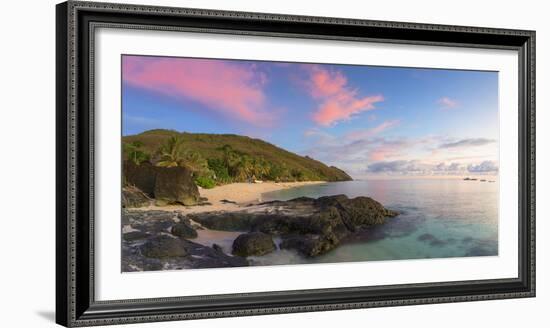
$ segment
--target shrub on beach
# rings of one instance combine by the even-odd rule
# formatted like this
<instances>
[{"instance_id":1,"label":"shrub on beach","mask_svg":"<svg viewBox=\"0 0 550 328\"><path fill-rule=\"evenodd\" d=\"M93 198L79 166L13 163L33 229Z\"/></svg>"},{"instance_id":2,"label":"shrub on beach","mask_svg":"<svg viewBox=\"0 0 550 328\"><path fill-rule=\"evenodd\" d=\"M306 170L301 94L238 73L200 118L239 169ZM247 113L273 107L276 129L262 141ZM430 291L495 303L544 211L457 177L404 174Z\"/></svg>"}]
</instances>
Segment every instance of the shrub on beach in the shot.
<instances>
[{"instance_id":1,"label":"shrub on beach","mask_svg":"<svg viewBox=\"0 0 550 328\"><path fill-rule=\"evenodd\" d=\"M204 176L200 176L196 178L195 183L199 186L206 189L210 189L216 186L216 183L212 178Z\"/></svg>"}]
</instances>

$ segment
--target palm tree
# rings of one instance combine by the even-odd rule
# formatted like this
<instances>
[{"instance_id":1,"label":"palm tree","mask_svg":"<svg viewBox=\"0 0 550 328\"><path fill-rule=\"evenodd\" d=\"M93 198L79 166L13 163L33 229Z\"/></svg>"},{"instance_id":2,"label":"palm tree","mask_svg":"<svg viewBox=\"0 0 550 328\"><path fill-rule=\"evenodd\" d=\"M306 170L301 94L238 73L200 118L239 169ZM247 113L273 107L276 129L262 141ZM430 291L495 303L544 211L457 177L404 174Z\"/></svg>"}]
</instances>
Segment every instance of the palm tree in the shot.
<instances>
[{"instance_id":1,"label":"palm tree","mask_svg":"<svg viewBox=\"0 0 550 328\"><path fill-rule=\"evenodd\" d=\"M241 165L244 180L246 180L250 178L254 175L254 167L253 160L250 156L246 155L243 155L240 160L240 167Z\"/></svg>"},{"instance_id":2,"label":"palm tree","mask_svg":"<svg viewBox=\"0 0 550 328\"><path fill-rule=\"evenodd\" d=\"M231 167L231 165L235 156L235 153L231 146L227 144L226 144L219 148L219 149L223 151L223 160L226 167Z\"/></svg>"},{"instance_id":3,"label":"palm tree","mask_svg":"<svg viewBox=\"0 0 550 328\"><path fill-rule=\"evenodd\" d=\"M262 158L258 158L254 157L252 160L252 167L253 173L255 177L260 179L264 179L264 177L268 175L269 171L269 167L266 161Z\"/></svg>"},{"instance_id":4,"label":"palm tree","mask_svg":"<svg viewBox=\"0 0 550 328\"><path fill-rule=\"evenodd\" d=\"M172 167L179 166L184 158L183 149L182 144L183 146L183 140L178 136L173 136L159 149L160 155L160 160L157 164L157 166L168 167Z\"/></svg>"},{"instance_id":5,"label":"palm tree","mask_svg":"<svg viewBox=\"0 0 550 328\"><path fill-rule=\"evenodd\" d=\"M191 150L187 151L186 150L184 157L185 163L192 171L197 172L204 172L209 171L208 164L208 162L201 156L199 152Z\"/></svg>"},{"instance_id":6,"label":"palm tree","mask_svg":"<svg viewBox=\"0 0 550 328\"><path fill-rule=\"evenodd\" d=\"M139 165L144 162L149 160L150 158L149 154L148 154L141 150L143 143L139 141L135 141L130 143L125 143L123 144L124 152L125 153L128 160L133 162L134 164Z\"/></svg>"}]
</instances>

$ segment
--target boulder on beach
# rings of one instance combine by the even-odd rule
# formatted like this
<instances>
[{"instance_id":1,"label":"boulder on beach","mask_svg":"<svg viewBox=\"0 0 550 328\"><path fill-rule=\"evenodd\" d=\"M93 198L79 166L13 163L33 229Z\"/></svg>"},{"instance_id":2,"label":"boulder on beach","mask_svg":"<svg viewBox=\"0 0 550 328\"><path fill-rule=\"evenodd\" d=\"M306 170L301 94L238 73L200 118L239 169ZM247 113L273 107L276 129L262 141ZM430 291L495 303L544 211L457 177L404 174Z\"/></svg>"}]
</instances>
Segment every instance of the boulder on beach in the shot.
<instances>
[{"instance_id":1,"label":"boulder on beach","mask_svg":"<svg viewBox=\"0 0 550 328\"><path fill-rule=\"evenodd\" d=\"M130 161L125 161L123 167L123 172L125 184L136 187L144 193L149 197L154 197L154 191L156 179L156 167L151 164L147 162L138 165Z\"/></svg>"},{"instance_id":2,"label":"boulder on beach","mask_svg":"<svg viewBox=\"0 0 550 328\"><path fill-rule=\"evenodd\" d=\"M192 239L197 237L198 235L195 229L190 225L184 222L173 225L171 229L171 233L176 236L179 237L187 239Z\"/></svg>"},{"instance_id":3,"label":"boulder on beach","mask_svg":"<svg viewBox=\"0 0 550 328\"><path fill-rule=\"evenodd\" d=\"M188 253L185 248L186 244L178 238L174 238L166 235L158 235L158 236L148 240L141 248L141 252L145 257L154 258L181 257L186 256Z\"/></svg>"},{"instance_id":4,"label":"boulder on beach","mask_svg":"<svg viewBox=\"0 0 550 328\"><path fill-rule=\"evenodd\" d=\"M275 250L276 248L271 236L267 234L260 232L250 232L252 233L241 234L234 240L233 245L233 249L232 254L244 257L251 256L259 256L267 254Z\"/></svg>"},{"instance_id":5,"label":"boulder on beach","mask_svg":"<svg viewBox=\"0 0 550 328\"><path fill-rule=\"evenodd\" d=\"M146 162L138 165L128 161L124 163L124 175L125 183L129 186L134 186L140 190L147 196L155 199L157 205L178 204L182 204L188 206L198 204L201 200L198 188L194 181L190 170L184 167L158 167Z\"/></svg>"},{"instance_id":6,"label":"boulder on beach","mask_svg":"<svg viewBox=\"0 0 550 328\"><path fill-rule=\"evenodd\" d=\"M138 188L134 186L126 186L128 187L123 187L122 192L122 208L136 208L149 206L151 203L151 198Z\"/></svg>"},{"instance_id":7,"label":"boulder on beach","mask_svg":"<svg viewBox=\"0 0 550 328\"><path fill-rule=\"evenodd\" d=\"M181 167L172 167L168 168L157 168L157 173L154 191L155 198L157 202L163 202L170 204L179 203L185 205L194 205L198 204L200 197L198 189L193 180L191 173L188 169Z\"/></svg>"}]
</instances>

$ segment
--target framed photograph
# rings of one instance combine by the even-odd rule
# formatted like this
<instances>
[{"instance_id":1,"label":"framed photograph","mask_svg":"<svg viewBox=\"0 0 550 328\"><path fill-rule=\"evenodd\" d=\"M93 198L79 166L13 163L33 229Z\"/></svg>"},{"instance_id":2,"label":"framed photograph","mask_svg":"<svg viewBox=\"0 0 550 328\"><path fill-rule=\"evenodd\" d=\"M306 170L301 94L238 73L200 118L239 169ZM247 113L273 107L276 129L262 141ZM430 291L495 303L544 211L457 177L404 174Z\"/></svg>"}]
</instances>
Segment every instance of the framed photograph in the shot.
<instances>
[{"instance_id":1,"label":"framed photograph","mask_svg":"<svg viewBox=\"0 0 550 328\"><path fill-rule=\"evenodd\" d=\"M57 241L56 321L63 326L83 326L481 300L535 296L535 31L206 10L73 1L57 5Z\"/></svg>"}]
</instances>

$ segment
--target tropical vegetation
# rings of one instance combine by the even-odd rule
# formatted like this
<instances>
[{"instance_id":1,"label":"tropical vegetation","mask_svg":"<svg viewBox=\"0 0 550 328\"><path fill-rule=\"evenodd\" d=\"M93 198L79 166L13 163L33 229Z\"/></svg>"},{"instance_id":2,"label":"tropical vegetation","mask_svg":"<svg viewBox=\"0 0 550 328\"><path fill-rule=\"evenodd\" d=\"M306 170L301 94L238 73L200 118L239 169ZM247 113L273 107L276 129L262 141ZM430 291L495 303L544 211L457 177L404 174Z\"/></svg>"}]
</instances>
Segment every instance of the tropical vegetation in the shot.
<instances>
[{"instance_id":1,"label":"tropical vegetation","mask_svg":"<svg viewBox=\"0 0 550 328\"><path fill-rule=\"evenodd\" d=\"M151 130L135 135L123 137L123 147L125 159L139 165L147 162L157 166L168 167L185 167L191 171L197 184L204 188L211 188L217 185L235 182L249 182L255 180L264 180L284 182L289 181L340 181L351 180L350 176L343 171L335 167L330 167L307 156L302 156L292 153L261 140L238 135L181 133L169 130Z\"/></svg>"}]
</instances>

